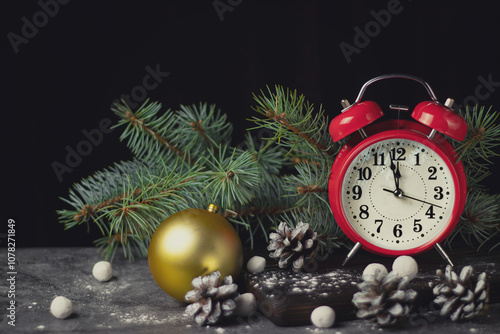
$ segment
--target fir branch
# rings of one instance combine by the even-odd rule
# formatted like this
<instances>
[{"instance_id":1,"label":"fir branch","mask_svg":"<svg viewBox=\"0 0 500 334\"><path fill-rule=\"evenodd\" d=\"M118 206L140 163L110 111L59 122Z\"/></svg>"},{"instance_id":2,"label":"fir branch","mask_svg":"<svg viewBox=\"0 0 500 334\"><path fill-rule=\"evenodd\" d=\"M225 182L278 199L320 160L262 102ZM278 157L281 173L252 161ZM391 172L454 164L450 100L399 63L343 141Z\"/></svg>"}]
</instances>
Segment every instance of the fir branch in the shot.
<instances>
[{"instance_id":1,"label":"fir branch","mask_svg":"<svg viewBox=\"0 0 500 334\"><path fill-rule=\"evenodd\" d=\"M457 226L447 239L446 242L450 246L454 239L459 235L465 241L467 245L478 249L490 241L500 228L500 206L499 202L500 198L500 194L491 195L483 191L476 191L468 194L466 204L460 220Z\"/></svg>"},{"instance_id":2,"label":"fir branch","mask_svg":"<svg viewBox=\"0 0 500 334\"><path fill-rule=\"evenodd\" d=\"M202 128L201 125L202 121L201 120L197 121L199 122L193 121L190 122L190 126L196 131L197 131L207 144L209 144L214 151L217 152L218 152L218 147L214 145L214 144L210 139Z\"/></svg>"},{"instance_id":3,"label":"fir branch","mask_svg":"<svg viewBox=\"0 0 500 334\"><path fill-rule=\"evenodd\" d=\"M315 184L316 185L306 186L298 186L297 189L298 194L302 194L319 193L324 193L328 192L328 188L322 188Z\"/></svg>"},{"instance_id":4,"label":"fir branch","mask_svg":"<svg viewBox=\"0 0 500 334\"><path fill-rule=\"evenodd\" d=\"M78 210L62 210L57 212L61 215L60 221L65 224L66 228L70 228L83 222L89 222L92 217L96 217L98 211L102 208L116 202L120 201L123 195L122 190L123 185L128 176L137 176L140 169L149 168L143 163L135 160L124 162L116 163L112 166L102 171L97 172L92 176L82 180L73 186L69 191L69 199L62 198L60 199ZM138 180L130 180L130 182L138 182Z\"/></svg>"},{"instance_id":5,"label":"fir branch","mask_svg":"<svg viewBox=\"0 0 500 334\"><path fill-rule=\"evenodd\" d=\"M260 181L259 174L259 169L253 157L249 152L233 149L231 155L226 155L227 147L220 147L217 157L212 151L208 151L209 155L205 160L205 164L208 169L205 174L208 178L205 192L210 193L210 199L213 203L217 203L222 208L232 209L239 205L247 203L255 196L255 190L258 186Z\"/></svg>"},{"instance_id":6,"label":"fir branch","mask_svg":"<svg viewBox=\"0 0 500 334\"><path fill-rule=\"evenodd\" d=\"M247 151L252 154L252 156L260 170L262 179L266 179L272 175L278 175L285 164L284 156L282 152L278 146L271 146L267 145L264 141L257 142L253 136L251 132L246 132L246 140L238 147L241 149Z\"/></svg>"},{"instance_id":7,"label":"fir branch","mask_svg":"<svg viewBox=\"0 0 500 334\"><path fill-rule=\"evenodd\" d=\"M122 247L123 253L124 258L128 258L130 262L134 260L134 254L137 254L141 257L147 257L148 251L149 240L142 239L135 235L131 234L122 235L120 234L116 234L112 235L108 235L104 237L100 238L95 241L95 244L103 257L108 261L112 262L114 258L119 247Z\"/></svg>"},{"instance_id":8,"label":"fir branch","mask_svg":"<svg viewBox=\"0 0 500 334\"><path fill-rule=\"evenodd\" d=\"M141 105L135 113L130 108L122 99L122 104L116 103L112 109L120 119L117 125L113 126L113 128L125 125L127 126L120 137L120 140L128 139L127 145L138 158L149 162L151 159L167 152L171 152L188 162L194 165L194 160L190 159L185 152L176 146L173 141L172 130L177 126L176 119L170 110L158 117L158 112L161 108L161 104L156 102L150 103L148 99Z\"/></svg>"},{"instance_id":9,"label":"fir branch","mask_svg":"<svg viewBox=\"0 0 500 334\"><path fill-rule=\"evenodd\" d=\"M293 151L298 143L306 143L314 153L324 155L333 156L336 154L336 150L327 130L329 122L321 107L316 113L313 104L306 101L304 95L298 95L296 91L285 90L282 86L276 86L274 92L268 87L268 95L261 91L261 96L253 95L257 105L254 109L266 118L259 118L255 117L251 119L258 125L256 128L267 128L272 130L276 134L269 141L275 141Z\"/></svg>"},{"instance_id":10,"label":"fir branch","mask_svg":"<svg viewBox=\"0 0 500 334\"><path fill-rule=\"evenodd\" d=\"M109 247L113 248L118 243L125 247L126 254L130 254L130 247L139 245L139 240L146 244L158 225L165 217L178 211L192 206L198 201L204 178L199 167L185 170L177 165L172 166L160 165L149 166L135 162L128 162L98 173L74 186L70 191L70 199L62 199L75 209L58 211L60 222L65 224L65 228L71 228L84 222L88 224L92 222L96 224L102 234L110 240ZM110 256L115 253L105 249L106 256ZM104 193L101 188L105 189Z\"/></svg>"},{"instance_id":11,"label":"fir branch","mask_svg":"<svg viewBox=\"0 0 500 334\"><path fill-rule=\"evenodd\" d=\"M225 217L234 223L246 227L250 232L247 242L253 248L255 238L258 235L267 242L268 240L268 230L273 224L279 215L293 207L295 203L292 198L284 196L285 187L283 177L276 175L265 175L254 192L259 196L255 196L248 204L240 205L231 210L226 210Z\"/></svg>"},{"instance_id":12,"label":"fir branch","mask_svg":"<svg viewBox=\"0 0 500 334\"><path fill-rule=\"evenodd\" d=\"M329 171L331 167L330 162L327 160L319 163L319 165L304 163L295 165L297 173L285 177L286 187L288 195L297 197L296 206L315 206L324 207L324 210L329 210L328 193Z\"/></svg>"},{"instance_id":13,"label":"fir branch","mask_svg":"<svg viewBox=\"0 0 500 334\"><path fill-rule=\"evenodd\" d=\"M468 105L464 110L460 110L460 113L467 123L468 127L468 131L464 142L458 145L456 149L459 158L464 163L469 165L474 168L481 167L492 164L491 158L500 155L496 149L500 146L500 124L497 123L499 113L495 111L491 111L492 107L487 109L483 106L476 105L471 110Z\"/></svg>"},{"instance_id":14,"label":"fir branch","mask_svg":"<svg viewBox=\"0 0 500 334\"><path fill-rule=\"evenodd\" d=\"M329 149L320 143L316 141L306 133L301 131L295 126L288 121L286 117L286 113L277 114L276 111L269 110L266 111L266 115L269 119L273 120L278 123L282 124L287 130L292 131L296 135L300 137L305 140L319 151L326 151Z\"/></svg>"},{"instance_id":15,"label":"fir branch","mask_svg":"<svg viewBox=\"0 0 500 334\"><path fill-rule=\"evenodd\" d=\"M290 157L290 162L296 165L302 163L310 164L318 166L320 165L320 162L313 160L309 160L298 157L292 157L291 159Z\"/></svg>"},{"instance_id":16,"label":"fir branch","mask_svg":"<svg viewBox=\"0 0 500 334\"><path fill-rule=\"evenodd\" d=\"M477 166L473 167L468 164L464 164L464 169L466 174L467 182L467 186L470 191L482 191L486 190L486 186L485 186L484 182L491 174L488 167L484 166Z\"/></svg>"},{"instance_id":17,"label":"fir branch","mask_svg":"<svg viewBox=\"0 0 500 334\"><path fill-rule=\"evenodd\" d=\"M285 182L282 176L272 175L260 182L256 191L259 196L254 197L251 202L246 205L241 205L233 210L226 210L224 216L227 218L234 218L238 217L243 218L261 216L267 216L270 220L274 220L274 216L282 213L290 209L294 206L295 202L291 199L285 196Z\"/></svg>"},{"instance_id":18,"label":"fir branch","mask_svg":"<svg viewBox=\"0 0 500 334\"><path fill-rule=\"evenodd\" d=\"M215 105L210 105L201 103L197 106L193 105L189 106L180 105L180 110L176 112L177 126L173 131L173 135L176 139L179 146L190 152L192 156L199 156L208 148L213 150L217 153L218 145L226 146L230 144L233 129L232 124L227 121L227 116L216 109Z\"/></svg>"}]
</instances>

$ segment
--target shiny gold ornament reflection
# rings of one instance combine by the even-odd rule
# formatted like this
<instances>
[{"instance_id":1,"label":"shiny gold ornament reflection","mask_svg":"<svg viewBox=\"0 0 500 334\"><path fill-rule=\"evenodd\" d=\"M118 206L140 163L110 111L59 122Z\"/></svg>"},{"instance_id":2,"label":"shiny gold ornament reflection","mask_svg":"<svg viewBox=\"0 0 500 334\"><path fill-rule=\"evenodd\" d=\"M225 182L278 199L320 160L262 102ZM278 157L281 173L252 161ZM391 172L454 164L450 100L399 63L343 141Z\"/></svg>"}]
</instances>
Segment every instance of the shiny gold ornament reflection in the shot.
<instances>
[{"instance_id":1,"label":"shiny gold ornament reflection","mask_svg":"<svg viewBox=\"0 0 500 334\"><path fill-rule=\"evenodd\" d=\"M216 213L216 206L210 206L209 210L201 209L187 209L171 215L160 224L153 235L149 246L148 255L149 268L154 279L161 289L171 296L182 302L187 291L192 290L191 282L193 278L205 275L217 270L221 272L222 278L230 274L235 280L241 271L243 260L243 251L241 242L236 231L230 223L220 215Z\"/></svg>"}]
</instances>

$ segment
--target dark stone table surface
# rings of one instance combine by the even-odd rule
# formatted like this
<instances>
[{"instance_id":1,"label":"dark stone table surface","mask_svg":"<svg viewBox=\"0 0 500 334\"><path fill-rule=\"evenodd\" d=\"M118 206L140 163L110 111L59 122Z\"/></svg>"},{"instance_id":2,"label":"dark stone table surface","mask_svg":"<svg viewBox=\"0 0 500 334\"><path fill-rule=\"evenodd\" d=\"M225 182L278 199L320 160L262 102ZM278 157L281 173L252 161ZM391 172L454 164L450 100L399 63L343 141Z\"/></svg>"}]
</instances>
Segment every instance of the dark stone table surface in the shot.
<instances>
[{"instance_id":1,"label":"dark stone table surface","mask_svg":"<svg viewBox=\"0 0 500 334\"><path fill-rule=\"evenodd\" d=\"M342 334L375 332L406 333L500 333L500 304L490 305L489 310L480 318L472 322L456 323L442 319L432 312L425 313L415 322L396 329L380 329L369 323L361 320L341 322L328 329L318 329L311 325L296 327L280 327L273 324L259 313L249 318L234 317L218 325L207 327L198 327L191 318L184 315L185 305L166 295L155 283L150 273L146 259L139 259L131 263L118 253L113 263L114 277L108 282L99 282L92 275L92 266L101 259L95 248L18 248L15 252L17 262L15 266L15 296L9 296L12 287L7 279L12 276L8 267L7 250L3 247L0 251L2 260L0 264L2 275L0 286L0 306L2 310L2 317L0 323L0 333L184 333L329 333ZM63 320L53 317L49 310L51 301L60 294L73 301L74 314ZM11 301L15 301L15 326L9 325L8 310Z\"/></svg>"}]
</instances>

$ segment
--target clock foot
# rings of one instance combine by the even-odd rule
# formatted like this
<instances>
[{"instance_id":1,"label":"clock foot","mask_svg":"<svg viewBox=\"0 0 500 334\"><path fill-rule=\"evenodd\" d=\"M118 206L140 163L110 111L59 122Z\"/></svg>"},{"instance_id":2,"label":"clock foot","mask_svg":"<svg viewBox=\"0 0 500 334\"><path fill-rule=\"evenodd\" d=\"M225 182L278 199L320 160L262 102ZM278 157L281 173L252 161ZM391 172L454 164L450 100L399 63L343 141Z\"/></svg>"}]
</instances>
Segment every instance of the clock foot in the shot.
<instances>
[{"instance_id":1,"label":"clock foot","mask_svg":"<svg viewBox=\"0 0 500 334\"><path fill-rule=\"evenodd\" d=\"M357 242L348 254L342 264L343 267L356 253L361 247L362 246L361 243Z\"/></svg>"},{"instance_id":2,"label":"clock foot","mask_svg":"<svg viewBox=\"0 0 500 334\"><path fill-rule=\"evenodd\" d=\"M454 267L454 265L451 260L449 256L446 253L439 243L436 243L434 246L435 248L445 261L447 261L450 266Z\"/></svg>"}]
</instances>

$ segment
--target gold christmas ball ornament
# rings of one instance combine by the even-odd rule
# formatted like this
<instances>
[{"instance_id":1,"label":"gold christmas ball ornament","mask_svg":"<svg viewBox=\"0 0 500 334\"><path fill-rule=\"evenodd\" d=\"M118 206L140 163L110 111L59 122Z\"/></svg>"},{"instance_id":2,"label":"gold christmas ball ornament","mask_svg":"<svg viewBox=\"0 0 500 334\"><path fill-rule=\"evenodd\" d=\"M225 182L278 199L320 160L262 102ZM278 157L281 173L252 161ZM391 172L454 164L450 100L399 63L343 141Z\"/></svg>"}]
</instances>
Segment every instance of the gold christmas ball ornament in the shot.
<instances>
[{"instance_id":1,"label":"gold christmas ball ornament","mask_svg":"<svg viewBox=\"0 0 500 334\"><path fill-rule=\"evenodd\" d=\"M191 282L195 277L207 275L215 271L220 271L222 277L229 275L236 279L241 271L243 260L243 247L237 232L229 222L216 212L217 206L211 205L208 210L202 209L188 209L175 213L164 220L157 228L151 239L148 251L148 260L151 273L156 282L167 294L180 301L184 301L185 294L192 289Z\"/></svg>"}]
</instances>

